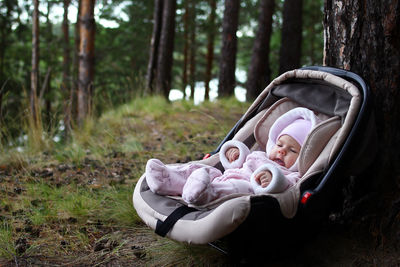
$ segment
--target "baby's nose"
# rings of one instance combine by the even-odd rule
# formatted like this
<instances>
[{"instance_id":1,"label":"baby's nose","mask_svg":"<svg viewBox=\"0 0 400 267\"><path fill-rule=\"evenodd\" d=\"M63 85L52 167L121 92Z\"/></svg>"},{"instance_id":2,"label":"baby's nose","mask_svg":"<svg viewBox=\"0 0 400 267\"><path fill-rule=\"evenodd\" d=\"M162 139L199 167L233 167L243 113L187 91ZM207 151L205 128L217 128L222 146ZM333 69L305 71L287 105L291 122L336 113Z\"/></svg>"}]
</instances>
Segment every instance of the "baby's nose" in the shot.
<instances>
[{"instance_id":1,"label":"baby's nose","mask_svg":"<svg viewBox=\"0 0 400 267\"><path fill-rule=\"evenodd\" d=\"M283 155L286 155L286 151L283 149L281 149L277 152Z\"/></svg>"}]
</instances>

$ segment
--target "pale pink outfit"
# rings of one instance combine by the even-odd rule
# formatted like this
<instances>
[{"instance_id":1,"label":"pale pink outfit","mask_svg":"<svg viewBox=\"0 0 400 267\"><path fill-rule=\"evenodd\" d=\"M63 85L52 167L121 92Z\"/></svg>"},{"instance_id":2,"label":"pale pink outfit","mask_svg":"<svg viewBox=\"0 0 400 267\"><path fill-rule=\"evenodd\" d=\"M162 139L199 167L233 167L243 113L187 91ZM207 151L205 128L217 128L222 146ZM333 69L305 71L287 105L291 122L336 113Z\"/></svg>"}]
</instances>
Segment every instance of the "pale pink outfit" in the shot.
<instances>
[{"instance_id":1,"label":"pale pink outfit","mask_svg":"<svg viewBox=\"0 0 400 267\"><path fill-rule=\"evenodd\" d=\"M146 179L151 191L161 195L181 195L184 200L188 203L200 205L204 204L216 199L234 193L255 194L268 193L278 193L283 191L297 182L300 177L297 168L297 162L289 169L279 165L268 158L270 149L267 143L267 153L262 151L255 151L250 153L249 149L242 143L236 140L232 140L225 143L221 149L220 153L220 159L225 169L224 173L214 167L194 162L190 162L185 164L169 165L165 165L159 159L150 159L146 166ZM273 137L272 144L276 142L280 135L278 134L286 130L282 125L289 126L299 118L306 119L311 121L311 127L315 126L316 122L316 117L310 110L303 108L296 108L282 115L273 125L269 133L269 138ZM269 170L272 174L272 180L270 184L264 188L255 181L254 176L258 173L265 170ZM239 159L231 163L226 160L225 152L231 147L238 147L240 152ZM304 140L310 129L308 130L299 142L302 146Z\"/></svg>"},{"instance_id":2,"label":"pale pink outfit","mask_svg":"<svg viewBox=\"0 0 400 267\"><path fill-rule=\"evenodd\" d=\"M297 181L299 177L298 172L290 171L268 159L265 152L259 151L255 151L248 155L244 163L242 168L229 169L222 173L219 169L199 163L192 162L181 165L165 165L160 161L156 159L149 160L146 167L146 177L148 185L153 192L163 195L181 195L184 200L189 203L203 204L226 195L237 193L253 193L255 192L249 178L256 174L256 170L265 165L270 163L269 171L273 165L279 169L286 178L287 182L282 191Z\"/></svg>"}]
</instances>

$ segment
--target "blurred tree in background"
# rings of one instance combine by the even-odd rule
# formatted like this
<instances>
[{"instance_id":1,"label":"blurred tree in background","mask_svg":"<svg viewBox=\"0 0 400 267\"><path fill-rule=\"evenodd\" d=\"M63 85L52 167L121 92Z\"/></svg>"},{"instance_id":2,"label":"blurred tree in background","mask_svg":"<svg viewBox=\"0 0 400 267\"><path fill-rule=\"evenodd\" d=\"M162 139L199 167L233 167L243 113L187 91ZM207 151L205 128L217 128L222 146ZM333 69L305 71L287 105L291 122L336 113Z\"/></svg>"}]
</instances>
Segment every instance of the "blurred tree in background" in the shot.
<instances>
[{"instance_id":1,"label":"blurred tree in background","mask_svg":"<svg viewBox=\"0 0 400 267\"><path fill-rule=\"evenodd\" d=\"M225 1L225 5L224 14L222 25L222 40L221 57L219 61L219 76L218 93L221 97L233 95L236 82L235 76L236 64L237 42L237 37L236 33L238 28L239 13L240 7L240 0L233 0L231 1Z\"/></svg>"},{"instance_id":2,"label":"blurred tree in background","mask_svg":"<svg viewBox=\"0 0 400 267\"><path fill-rule=\"evenodd\" d=\"M94 10L95 0L81 0L81 10L79 18L79 33L80 37L79 54L78 82L77 101L77 124L82 125L87 116L91 114L92 101L94 88L93 80L94 76L94 66L95 50L94 52L95 31Z\"/></svg>"},{"instance_id":3,"label":"blurred tree in background","mask_svg":"<svg viewBox=\"0 0 400 267\"><path fill-rule=\"evenodd\" d=\"M246 87L247 90L246 95L246 99L249 100L255 99L268 84L270 81L270 66L269 62L270 44L270 40L272 32L272 19L275 5L274 0L260 0L260 8L257 34L256 34L252 53L251 62L249 66L248 77Z\"/></svg>"},{"instance_id":4,"label":"blurred tree in background","mask_svg":"<svg viewBox=\"0 0 400 267\"><path fill-rule=\"evenodd\" d=\"M283 8L283 19L281 35L280 57L279 64L279 75L287 71L300 67L302 39L302 18L303 14L302 9L303 7L302 0L285 0Z\"/></svg>"}]
</instances>

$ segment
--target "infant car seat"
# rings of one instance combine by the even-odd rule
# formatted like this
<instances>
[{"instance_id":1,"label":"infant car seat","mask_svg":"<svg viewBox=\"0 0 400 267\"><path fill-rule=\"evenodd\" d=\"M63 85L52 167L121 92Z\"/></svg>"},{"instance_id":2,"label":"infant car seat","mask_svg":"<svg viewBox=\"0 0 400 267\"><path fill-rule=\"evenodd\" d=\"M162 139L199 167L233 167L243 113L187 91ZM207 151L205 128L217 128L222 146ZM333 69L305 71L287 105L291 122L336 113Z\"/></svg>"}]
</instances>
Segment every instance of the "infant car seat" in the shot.
<instances>
[{"instance_id":1,"label":"infant car seat","mask_svg":"<svg viewBox=\"0 0 400 267\"><path fill-rule=\"evenodd\" d=\"M343 184L350 176L359 175L370 163L374 154L375 138L374 117L372 112L370 90L361 77L349 71L328 67L307 67L284 73L272 81L252 104L216 149L200 162L224 170L219 160L219 150L225 142L232 139L242 141L252 150L265 150L266 140L260 139L261 133L267 132L275 120L284 113L296 107L302 106L312 110L322 120L309 133L299 154L299 170L301 177L298 183L281 193L257 195L243 194L232 194L202 206L189 206L179 197L157 195L150 191L144 174L137 183L133 195L133 204L141 219L158 234L178 241L196 244L208 244L229 244L223 248L233 255L238 251L243 255L257 253L257 244L262 244L263 256L266 252L266 243L273 244L275 248L279 248L279 243L285 244L289 241L297 240L310 233L322 218L326 218L332 208L342 196L341 191ZM368 144L368 153L364 153L366 148Z\"/></svg>"}]
</instances>

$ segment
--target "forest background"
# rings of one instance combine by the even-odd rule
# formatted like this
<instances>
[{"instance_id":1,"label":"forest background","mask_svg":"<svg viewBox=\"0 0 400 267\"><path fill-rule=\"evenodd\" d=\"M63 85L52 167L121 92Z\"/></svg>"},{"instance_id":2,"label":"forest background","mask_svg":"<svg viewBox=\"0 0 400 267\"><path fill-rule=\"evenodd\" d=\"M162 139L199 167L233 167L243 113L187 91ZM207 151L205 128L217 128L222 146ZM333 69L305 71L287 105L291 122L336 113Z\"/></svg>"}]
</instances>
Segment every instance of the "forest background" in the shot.
<instances>
[{"instance_id":1,"label":"forest background","mask_svg":"<svg viewBox=\"0 0 400 267\"><path fill-rule=\"evenodd\" d=\"M83 56L79 49L80 36L78 15L80 6L77 1L41 1L38 6L39 30L35 33L32 28L33 23L34 7L31 1L2 1L0 8L1 15L0 90L0 118L2 122L2 144L14 143L17 137L23 136L22 127L27 114L23 108L25 100L35 90L44 129L56 136L62 127L67 104L76 122L78 116L79 72L79 58ZM90 52L90 91L90 111L92 115L97 116L106 110L127 102L132 99L152 93L149 78L149 56L152 48L151 43L153 28L153 22L157 22L153 13L157 1L97 1L94 10L93 44ZM217 89L222 41L222 24L224 8L224 1L177 1L173 45L173 62L168 64L166 72L171 74L171 81L165 94L168 99L170 90L176 89L184 93L184 97L176 90L171 97L181 97L194 98L194 87L211 88L211 98L215 99L221 89ZM239 21L237 23L237 52L232 57L234 62L238 95L241 101L246 101L246 78L252 56L253 45L258 27L259 13L259 1L240 1ZM323 37L322 33L323 1L304 1L303 13L308 15L299 18L302 36L301 46L297 46L294 66L322 64ZM265 69L270 72L258 89L268 84L269 80L288 68L282 70L278 69L288 63L280 61L281 37L283 1L276 1L276 6L272 5L270 24L270 51ZM32 57L37 53L37 73L32 64ZM36 51L32 39L38 33ZM210 98L201 94L199 89L197 95L200 99ZM32 70L38 77L32 82ZM291 46L293 51L293 41L284 42ZM213 55L208 51L210 45ZM231 89L228 95L234 94Z\"/></svg>"},{"instance_id":2,"label":"forest background","mask_svg":"<svg viewBox=\"0 0 400 267\"><path fill-rule=\"evenodd\" d=\"M43 264L98 265L112 263L123 266L194 263L215 264L223 260L221 254L160 239L144 227L132 208L132 189L148 158L156 157L169 162L180 162L200 158L203 152L211 151L245 110L260 90L272 79L284 71L307 65L322 65L324 44L323 26L324 14L331 10L332 1L267 0L225 1L207 0L104 1L83 0L45 1L5 0L0 2L0 195L0 263L19 265ZM380 215L364 207L379 196L375 193L352 200L344 214L334 214L325 231L311 245L302 247L301 255L282 263L292 267L297 261L312 266L347 265L393 265L399 262L396 243L398 238L392 228L383 235ZM398 216L397 206L387 204L397 197L395 193L384 197L390 226ZM335 51L331 51L326 60L333 66L342 64L335 62ZM381 126L394 125L388 120L378 120ZM368 74L364 63L359 73ZM343 57L349 49L343 49L339 54ZM181 97L187 101L171 101ZM391 72L382 67L381 72Z\"/></svg>"}]
</instances>

